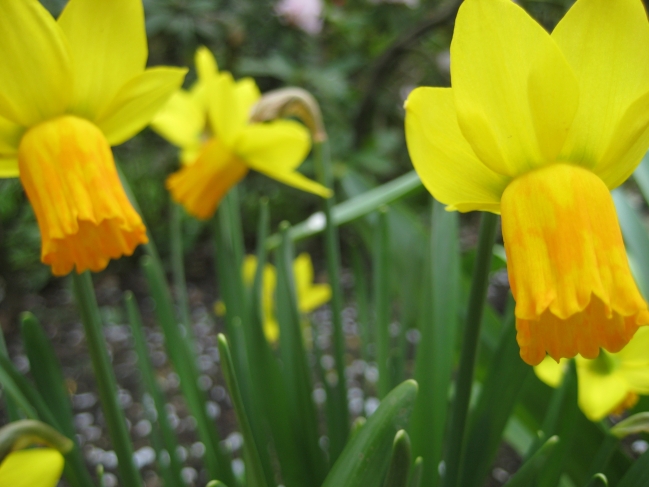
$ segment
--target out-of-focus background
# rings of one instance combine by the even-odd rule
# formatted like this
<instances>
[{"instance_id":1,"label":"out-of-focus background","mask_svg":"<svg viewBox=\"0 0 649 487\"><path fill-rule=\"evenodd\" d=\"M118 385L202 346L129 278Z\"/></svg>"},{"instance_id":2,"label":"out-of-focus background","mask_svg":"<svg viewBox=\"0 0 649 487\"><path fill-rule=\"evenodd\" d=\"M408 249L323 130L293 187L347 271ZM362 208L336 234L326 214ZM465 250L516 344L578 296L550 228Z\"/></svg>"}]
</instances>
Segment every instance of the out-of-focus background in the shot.
<instances>
[{"instance_id":1,"label":"out-of-focus background","mask_svg":"<svg viewBox=\"0 0 649 487\"><path fill-rule=\"evenodd\" d=\"M454 2L423 0L145 0L150 65L164 64L193 67L193 56L198 46L207 46L216 56L220 69L231 71L235 77L253 76L262 92L285 86L300 86L310 91L320 102L330 139L340 200L412 170L404 139L402 104L411 89L420 85L449 86L449 46L453 29ZM24 297L40 292L53 282L48 268L39 262L40 239L34 215L18 180L0 180L0 298L0 322L11 323L16 311L24 309ZM168 251L168 198L163 181L178 166L176 149L148 129L114 151L142 206L143 215L164 258ZM269 196L273 229L283 219L297 224L315 211L318 201L310 195L252 173L241 186L246 236L254 234L259 196ZM543 25L550 30L570 6L571 0L528 0L519 2ZM206 234L198 221L187 219L186 246L198 253ZM416 227L429 196L411 198L399 208ZM111 263L106 273L114 274L135 264L137 256ZM65 4L65 0L45 0L41 1L56 17ZM210 266L189 263L188 276L209 271ZM307 160L302 171L312 176L311 163ZM187 77L186 86L196 80L193 68Z\"/></svg>"}]
</instances>

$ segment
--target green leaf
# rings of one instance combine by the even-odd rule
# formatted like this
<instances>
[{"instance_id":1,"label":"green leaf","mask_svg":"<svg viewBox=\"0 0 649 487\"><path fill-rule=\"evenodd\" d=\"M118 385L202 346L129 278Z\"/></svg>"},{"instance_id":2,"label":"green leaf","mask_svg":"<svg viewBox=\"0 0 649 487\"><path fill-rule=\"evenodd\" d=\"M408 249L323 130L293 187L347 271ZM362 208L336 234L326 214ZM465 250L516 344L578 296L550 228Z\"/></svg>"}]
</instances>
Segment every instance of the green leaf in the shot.
<instances>
[{"instance_id":1,"label":"green leaf","mask_svg":"<svg viewBox=\"0 0 649 487\"><path fill-rule=\"evenodd\" d=\"M621 189L616 189L612 194L621 228L630 258L631 268L635 277L639 287L646 299L649 296L649 236L639 214L630 205L627 198Z\"/></svg>"},{"instance_id":2,"label":"green leaf","mask_svg":"<svg viewBox=\"0 0 649 487\"><path fill-rule=\"evenodd\" d=\"M542 472L550 458L552 454L560 443L559 436L551 436L521 467L511 478L507 484L507 487L533 487L537 486Z\"/></svg>"},{"instance_id":3,"label":"green leaf","mask_svg":"<svg viewBox=\"0 0 649 487\"><path fill-rule=\"evenodd\" d=\"M6 407L6 411L9 421L16 421L21 419L20 411L15 401L11 395L4 391L2 398ZM4 335L2 331L2 327L0 323L0 354L8 358L8 354L5 341ZM0 384L2 383L0 380Z\"/></svg>"},{"instance_id":4,"label":"green leaf","mask_svg":"<svg viewBox=\"0 0 649 487\"><path fill-rule=\"evenodd\" d=\"M297 427L290 412L287 389L282 372L263 331L263 311L262 306L263 270L267 262L267 250L265 245L270 218L267 199L261 199L260 204L260 218L258 223L257 246L257 266L254 283L250 292L250 325L247 329L247 338L249 362L251 374L251 397L260 411L259 418L248 418L259 420L251 423L258 445L271 445L270 435L277 455L283 480L288 487L308 487L313 485L312 474L305 459L306 453L297 440ZM263 428L267 423L270 433Z\"/></svg>"},{"instance_id":5,"label":"green leaf","mask_svg":"<svg viewBox=\"0 0 649 487\"><path fill-rule=\"evenodd\" d=\"M163 465L159 462L160 467L172 481L174 485L183 485L181 471L183 466L176 454L178 443L176 435L168 420L168 416L165 406L165 399L155 379L155 373L150 361L147 344L145 339L141 317L134 297L132 292L127 291L124 296L125 305L138 359L137 363L142 379L142 388L152 398L156 417L150 418L154 427L159 429L161 448L157 448L157 459L161 458L163 448L169 456L170 460L168 465Z\"/></svg>"},{"instance_id":6,"label":"green leaf","mask_svg":"<svg viewBox=\"0 0 649 487\"><path fill-rule=\"evenodd\" d=\"M25 348L29 361L33 379L39 392L44 399L49 409L55 417L63 432L68 438L74 438L76 433L74 427L72 410L68 394L65 388L65 382L60 364L48 339L36 318L30 313L24 313L21 317L21 332Z\"/></svg>"},{"instance_id":7,"label":"green leaf","mask_svg":"<svg viewBox=\"0 0 649 487\"><path fill-rule=\"evenodd\" d=\"M644 197L645 201L649 201L649 153L646 153L641 162L636 169L633 175L634 180L638 185Z\"/></svg>"},{"instance_id":8,"label":"green leaf","mask_svg":"<svg viewBox=\"0 0 649 487\"><path fill-rule=\"evenodd\" d=\"M253 433L245 409L239 387L229 346L227 340L223 334L218 334L218 346L220 354L223 373L234 405L239 425L243 434L246 463L246 478L247 484L251 487L269 487L266 482L265 475Z\"/></svg>"},{"instance_id":9,"label":"green leaf","mask_svg":"<svg viewBox=\"0 0 649 487\"><path fill-rule=\"evenodd\" d=\"M389 182L332 207L331 211L333 224L339 226L371 213L382 207L419 192L424 188L417 174L414 170ZM319 212L312 215L306 220L294 226L290 233L291 240L297 241L319 233L325 230L326 218L323 212ZM270 249L277 247L280 242L280 236L276 234L268 238L267 244Z\"/></svg>"},{"instance_id":10,"label":"green leaf","mask_svg":"<svg viewBox=\"0 0 649 487\"><path fill-rule=\"evenodd\" d=\"M117 395L118 387L103 334L103 325L99 312L90 272L86 271L82 274L72 273L72 278L75 297L84 328L88 349L92 364L104 416L109 434L118 459L119 475L123 484L132 487L143 485L140 475L133 461L133 446L130 439L123 410L120 406Z\"/></svg>"},{"instance_id":11,"label":"green leaf","mask_svg":"<svg viewBox=\"0 0 649 487\"><path fill-rule=\"evenodd\" d=\"M337 459L347 441L349 433L349 414L347 400L347 386L345 376L345 357L346 347L342 321L343 303L343 297L341 285L341 267L340 242L338 234L338 227L334 215L335 195L322 201L324 216L325 246L328 278L332 293L331 300L333 347L334 351L335 369L339 380L334 384L329 384L327 398L329 445L329 456L332 463ZM315 167L319 182L324 186L333 190L333 177L329 143L325 142L314 144L314 157Z\"/></svg>"},{"instance_id":12,"label":"green leaf","mask_svg":"<svg viewBox=\"0 0 649 487\"><path fill-rule=\"evenodd\" d=\"M497 348L491 359L478 401L471 415L463 461L463 465L472 467L463 469L461 486L482 486L501 443L503 432L516 403L525 380L532 372L532 368L520 359L519 349L516 339L515 319L513 311L514 305L510 300L508 317Z\"/></svg>"},{"instance_id":13,"label":"green leaf","mask_svg":"<svg viewBox=\"0 0 649 487\"><path fill-rule=\"evenodd\" d=\"M444 435L449 404L448 399L455 352L455 346L459 316L460 274L460 255L458 235L458 215L454 212L446 212L442 203L432 200L432 227L430 240L429 263L424 271L424 292L421 298L419 328L422 334L417 349L414 377L420 387L409 429L413 444L413 454L425 458L422 466L421 487L431 487L437 485L439 478L437 466L441 460Z\"/></svg>"},{"instance_id":14,"label":"green leaf","mask_svg":"<svg viewBox=\"0 0 649 487\"><path fill-rule=\"evenodd\" d=\"M378 392L379 398L383 398L391 390L393 383L393 375L389 326L391 321L390 274L390 263L389 236L390 232L387 208L380 208L379 213L379 218L375 228L374 271L374 292L373 296L374 308L374 330L376 334L376 357L379 375L378 380Z\"/></svg>"},{"instance_id":15,"label":"green leaf","mask_svg":"<svg viewBox=\"0 0 649 487\"><path fill-rule=\"evenodd\" d=\"M649 450L648 450L635 461L616 487L646 487L647 483L649 468Z\"/></svg>"},{"instance_id":16,"label":"green leaf","mask_svg":"<svg viewBox=\"0 0 649 487\"><path fill-rule=\"evenodd\" d=\"M552 435L558 435L561 439L561 443L553 451L538 477L538 487L555 487L565 469L571 451L574 438L578 434L575 426L579 411L577 403L577 377L574 359L570 364L560 386L554 390L548 411L541 428L542 434L541 439L547 438ZM536 448L538 442L532 448L532 453Z\"/></svg>"},{"instance_id":17,"label":"green leaf","mask_svg":"<svg viewBox=\"0 0 649 487\"><path fill-rule=\"evenodd\" d=\"M410 473L411 453L411 445L409 437L405 430L399 430L395 436L392 451L392 457L384 485L384 487L408 487L408 482Z\"/></svg>"},{"instance_id":18,"label":"green leaf","mask_svg":"<svg viewBox=\"0 0 649 487\"><path fill-rule=\"evenodd\" d=\"M420 487L421 485L423 470L423 458L421 457L417 457L412 468L410 479L409 487Z\"/></svg>"},{"instance_id":19,"label":"green leaf","mask_svg":"<svg viewBox=\"0 0 649 487\"><path fill-rule=\"evenodd\" d=\"M288 393L289 408L296 428L297 440L304 451L304 458L311 473L311 485L319 485L326 475L326 465L323 453L319 445L318 421L315 405L312 399L313 388L300 323L301 317L299 313L294 279L292 242L288 236L289 225L285 222L280 225L282 229L282 243L276 254L277 280L276 298L277 308L277 317L280 327L280 351ZM340 380L344 380L344 375Z\"/></svg>"},{"instance_id":20,"label":"green leaf","mask_svg":"<svg viewBox=\"0 0 649 487\"><path fill-rule=\"evenodd\" d=\"M637 434L642 432L649 433L649 412L641 412L624 419L611 428L610 433L619 438L623 438L631 434Z\"/></svg>"},{"instance_id":21,"label":"green leaf","mask_svg":"<svg viewBox=\"0 0 649 487\"><path fill-rule=\"evenodd\" d=\"M416 398L418 386L414 380L408 380L393 389L381 402L379 407L355 436L348 443L329 473L322 487L364 487L380 485L384 477L390 456L395 432L406 425Z\"/></svg>"},{"instance_id":22,"label":"green leaf","mask_svg":"<svg viewBox=\"0 0 649 487\"><path fill-rule=\"evenodd\" d=\"M595 474L588 484L587 483L586 487L608 487L609 484L607 479L605 475L601 473L597 473L599 474Z\"/></svg>"},{"instance_id":23,"label":"green leaf","mask_svg":"<svg viewBox=\"0 0 649 487\"><path fill-rule=\"evenodd\" d=\"M473 384L475 364L481 324L486 302L489 272L493 255L493 245L495 240L498 221L498 217L490 213L483 213L481 219L476 264L474 268L465 322L462 332L463 337L461 349L459 366L455 386L455 393L450 412L448 436L444 458L446 468L442 484L446 487L455 487L460 477L462 456L466 431L466 427L469 404Z\"/></svg>"},{"instance_id":24,"label":"green leaf","mask_svg":"<svg viewBox=\"0 0 649 487\"><path fill-rule=\"evenodd\" d=\"M193 353L188 342L182 334L175 317L174 308L162 269L157 261L151 256L144 256L141 261L153 300L156 304L155 309L156 316L165 336L166 348L173 366L179 376L181 389L191 413L197 421L197 429L199 437L206 447L206 466L211 476L225 478L231 485L234 479L228 457L219 447L219 437L213 421L207 415L205 394L198 386L198 376Z\"/></svg>"}]
</instances>

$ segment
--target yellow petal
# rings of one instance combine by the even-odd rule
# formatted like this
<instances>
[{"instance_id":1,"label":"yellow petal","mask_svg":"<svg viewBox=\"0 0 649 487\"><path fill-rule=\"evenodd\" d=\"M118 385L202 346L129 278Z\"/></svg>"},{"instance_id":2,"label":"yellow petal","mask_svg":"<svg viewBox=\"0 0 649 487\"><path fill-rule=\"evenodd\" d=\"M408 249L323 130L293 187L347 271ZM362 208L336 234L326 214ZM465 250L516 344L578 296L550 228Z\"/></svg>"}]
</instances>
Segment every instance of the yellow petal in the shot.
<instances>
[{"instance_id":1,"label":"yellow petal","mask_svg":"<svg viewBox=\"0 0 649 487\"><path fill-rule=\"evenodd\" d=\"M274 344L278 341L280 333L279 323L275 317L272 313L267 313L264 320L263 329L266 339L269 343Z\"/></svg>"},{"instance_id":2,"label":"yellow petal","mask_svg":"<svg viewBox=\"0 0 649 487\"><path fill-rule=\"evenodd\" d=\"M87 120L71 116L65 116L39 124L32 128L23 136L18 153L21 181L35 212L41 233L42 243L41 259L44 263L52 266L52 272L56 275L66 275L74 266L79 273L88 269L96 272L104 269L110 259L116 259L123 255L131 255L138 244L147 242L146 229L139 215L135 212L124 191L118 176L110 148L101 131Z\"/></svg>"},{"instance_id":3,"label":"yellow petal","mask_svg":"<svg viewBox=\"0 0 649 487\"><path fill-rule=\"evenodd\" d=\"M151 123L151 127L163 137L173 144L183 148L189 146L193 146L200 142L200 138L205 127L206 115L201 109L200 105L196 103L195 98L188 92L184 90L176 90L172 95L163 108L156 113Z\"/></svg>"},{"instance_id":4,"label":"yellow petal","mask_svg":"<svg viewBox=\"0 0 649 487\"><path fill-rule=\"evenodd\" d=\"M285 184L307 192L315 194L324 198L328 198L332 196L332 191L324 186L312 180L297 172L291 172L277 171L267 168L262 169L256 169L267 176Z\"/></svg>"},{"instance_id":5,"label":"yellow petal","mask_svg":"<svg viewBox=\"0 0 649 487\"><path fill-rule=\"evenodd\" d=\"M261 96L259 89L252 78L242 78L236 82L235 89L235 93L240 105L240 109L243 114L245 114L245 120L248 121L252 108Z\"/></svg>"},{"instance_id":6,"label":"yellow petal","mask_svg":"<svg viewBox=\"0 0 649 487\"><path fill-rule=\"evenodd\" d=\"M623 377L617 373L606 374L602 374L587 366L581 366L578 361L577 373L578 375L578 401L580 408L591 421L599 421L616 409L618 405L624 401L629 391L629 387Z\"/></svg>"},{"instance_id":7,"label":"yellow petal","mask_svg":"<svg viewBox=\"0 0 649 487\"><path fill-rule=\"evenodd\" d=\"M299 310L304 313L310 312L324 304L331 299L331 287L327 284L313 284L314 277L313 266L309 254L305 253L301 253L294 261L293 265Z\"/></svg>"},{"instance_id":8,"label":"yellow petal","mask_svg":"<svg viewBox=\"0 0 649 487\"><path fill-rule=\"evenodd\" d=\"M310 257L308 253L304 252L296 257L293 264L296 288L308 288L312 284L314 277L313 265Z\"/></svg>"},{"instance_id":9,"label":"yellow petal","mask_svg":"<svg viewBox=\"0 0 649 487\"><path fill-rule=\"evenodd\" d=\"M223 143L220 139L214 138L205 143L196 161L182 168L167 179L166 185L173 199L184 207L187 212L200 219L206 219L212 216L221 200L229 190L241 180L248 172L247 166L236 157Z\"/></svg>"},{"instance_id":10,"label":"yellow petal","mask_svg":"<svg viewBox=\"0 0 649 487\"><path fill-rule=\"evenodd\" d=\"M332 293L331 288L328 284L313 284L298 294L299 306L300 312L307 313L318 308L331 300Z\"/></svg>"},{"instance_id":11,"label":"yellow petal","mask_svg":"<svg viewBox=\"0 0 649 487\"><path fill-rule=\"evenodd\" d=\"M628 108L616 126L611 139L601 158L594 167L593 171L598 174L607 185L608 189L613 189L627 180L636 168L649 148L649 93L645 93Z\"/></svg>"},{"instance_id":12,"label":"yellow petal","mask_svg":"<svg viewBox=\"0 0 649 487\"><path fill-rule=\"evenodd\" d=\"M544 43L532 65L528 81L528 92L530 108L540 150L545 162L550 163L555 162L562 149L570 129L579 105L579 93L578 82L575 75L555 43L551 42Z\"/></svg>"},{"instance_id":13,"label":"yellow petal","mask_svg":"<svg viewBox=\"0 0 649 487\"><path fill-rule=\"evenodd\" d=\"M143 8L141 0L69 0L58 21L70 44L74 69L74 87L73 110L75 114L93 120L103 106L109 103L125 83L144 70L148 54L146 39Z\"/></svg>"},{"instance_id":14,"label":"yellow petal","mask_svg":"<svg viewBox=\"0 0 649 487\"><path fill-rule=\"evenodd\" d=\"M516 304L518 339L523 360L533 365L540 363L547 351L555 360L572 357L578 353L587 358L594 358L602 347L617 353L631 338L639 325L649 323L647 305L640 294L631 274L620 229L610 193L602 181L590 171L578 166L555 164L528 173L515 179L504 192L501 205L503 235L507 257L509 281Z\"/></svg>"},{"instance_id":15,"label":"yellow petal","mask_svg":"<svg viewBox=\"0 0 649 487\"><path fill-rule=\"evenodd\" d=\"M51 15L45 10L37 0L3 0L0 4L0 64L3 74L0 78L0 115L20 125L29 126L63 113L71 96L70 88L72 79L69 53L63 34Z\"/></svg>"},{"instance_id":16,"label":"yellow petal","mask_svg":"<svg viewBox=\"0 0 649 487\"><path fill-rule=\"evenodd\" d=\"M546 384L552 387L558 387L560 384L564 375L568 361L564 359L560 360L560 362L555 361L552 357L546 356L542 361L542 362L534 367L534 371L538 378Z\"/></svg>"},{"instance_id":17,"label":"yellow petal","mask_svg":"<svg viewBox=\"0 0 649 487\"><path fill-rule=\"evenodd\" d=\"M206 47L202 46L197 49L195 56L195 64L198 76L201 81L207 81L218 73L218 68L216 60L211 52Z\"/></svg>"},{"instance_id":18,"label":"yellow petal","mask_svg":"<svg viewBox=\"0 0 649 487\"><path fill-rule=\"evenodd\" d=\"M274 296L276 285L276 271L274 266L270 264L266 264L262 278L262 294L261 298L262 302L263 324L264 335L269 343L276 343L279 337L279 325L274 314ZM244 259L243 268L243 275L244 281L248 286L252 286L255 276L257 264L256 256L250 255Z\"/></svg>"},{"instance_id":19,"label":"yellow petal","mask_svg":"<svg viewBox=\"0 0 649 487\"><path fill-rule=\"evenodd\" d=\"M561 160L568 160L593 168L598 164L611 141L620 121L631 104L649 90L649 67L645 48L649 43L649 26L643 4L640 0L578 0L557 26L552 34L578 78L580 94L579 107L561 156Z\"/></svg>"},{"instance_id":20,"label":"yellow petal","mask_svg":"<svg viewBox=\"0 0 649 487\"><path fill-rule=\"evenodd\" d=\"M17 158L4 158L0 155L0 178L13 178L19 176L19 169L18 162Z\"/></svg>"},{"instance_id":21,"label":"yellow petal","mask_svg":"<svg viewBox=\"0 0 649 487\"><path fill-rule=\"evenodd\" d=\"M457 17L451 49L451 74L459 124L478 157L494 171L512 176L547 162L555 162L546 158L556 147L541 150L535 129L539 129L540 140L544 143L563 129L572 116L573 106L562 107L560 103L574 94L575 88L568 74L569 70L559 50L547 32L520 7L510 0L467 0L462 4ZM530 105L531 96L538 97L533 110ZM542 107L540 103L550 103L551 107ZM552 127L557 120L560 126Z\"/></svg>"},{"instance_id":22,"label":"yellow petal","mask_svg":"<svg viewBox=\"0 0 649 487\"><path fill-rule=\"evenodd\" d=\"M646 352L649 350L649 327L645 326L639 328L629 343L621 350L614 355L621 363L624 367L635 368L644 368L649 372L649 353Z\"/></svg>"},{"instance_id":23,"label":"yellow petal","mask_svg":"<svg viewBox=\"0 0 649 487\"><path fill-rule=\"evenodd\" d=\"M253 89L249 81L235 82L230 73L225 72L220 74L208 82L205 95L207 98L209 119L216 136L222 139L226 145L232 147L239 134L247 125L250 113L252 97L254 97Z\"/></svg>"},{"instance_id":24,"label":"yellow petal","mask_svg":"<svg viewBox=\"0 0 649 487\"><path fill-rule=\"evenodd\" d=\"M125 84L117 93L114 99L98 114L96 124L104 133L110 145L117 145L129 139L145 127L160 108L181 85L186 73L186 69L162 67L148 69Z\"/></svg>"},{"instance_id":25,"label":"yellow petal","mask_svg":"<svg viewBox=\"0 0 649 487\"><path fill-rule=\"evenodd\" d=\"M57 450L49 448L41 448L16 451L9 454L0 465L0 485L10 487L55 487L60 479L62 473L64 462L64 458Z\"/></svg>"},{"instance_id":26,"label":"yellow petal","mask_svg":"<svg viewBox=\"0 0 649 487\"><path fill-rule=\"evenodd\" d=\"M297 122L289 120L278 120L268 123L257 123L246 126L241 132L237 140L235 148L236 153L254 169L263 172L264 168L280 171L291 171L298 167L306 158L311 148L311 141L309 132L304 126Z\"/></svg>"},{"instance_id":27,"label":"yellow petal","mask_svg":"<svg viewBox=\"0 0 649 487\"><path fill-rule=\"evenodd\" d=\"M0 117L0 157L8 156L16 154L19 146L20 140L25 130L20 126L4 118Z\"/></svg>"},{"instance_id":28,"label":"yellow petal","mask_svg":"<svg viewBox=\"0 0 649 487\"><path fill-rule=\"evenodd\" d=\"M253 285L257 266L257 259L255 255L247 255L244 260L243 265L243 272L242 272L244 283L249 287Z\"/></svg>"},{"instance_id":29,"label":"yellow petal","mask_svg":"<svg viewBox=\"0 0 649 487\"><path fill-rule=\"evenodd\" d=\"M500 198L510 178L496 173L483 164L477 157L460 130L457 120L452 90L447 88L417 88L409 96L406 102L406 137L410 157L417 172L423 183L432 195L451 209L462 211L484 210L496 213L500 212Z\"/></svg>"}]
</instances>

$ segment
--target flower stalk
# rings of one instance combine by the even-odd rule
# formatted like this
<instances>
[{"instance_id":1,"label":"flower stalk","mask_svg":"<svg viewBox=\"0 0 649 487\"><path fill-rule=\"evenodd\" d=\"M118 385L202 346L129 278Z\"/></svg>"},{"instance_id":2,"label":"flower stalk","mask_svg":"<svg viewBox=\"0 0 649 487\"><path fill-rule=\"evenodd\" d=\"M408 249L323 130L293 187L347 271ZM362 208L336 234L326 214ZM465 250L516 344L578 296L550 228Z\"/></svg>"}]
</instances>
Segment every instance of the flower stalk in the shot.
<instances>
[{"instance_id":1,"label":"flower stalk","mask_svg":"<svg viewBox=\"0 0 649 487\"><path fill-rule=\"evenodd\" d=\"M104 414L109 433L118 459L118 467L122 483L131 487L141 486L142 482L138 472L133 462L133 451L124 416L118 400L117 393L118 387L102 332L102 324L90 274L86 272L82 274L72 273L73 285L75 295L85 332L90 356Z\"/></svg>"},{"instance_id":2,"label":"flower stalk","mask_svg":"<svg viewBox=\"0 0 649 487\"><path fill-rule=\"evenodd\" d=\"M461 351L460 362L453 401L451 406L449 435L447 441L445 459L445 473L442 485L446 487L454 487L458 485L468 409L473 381L476 355L482 318L488 286L488 280L492 257L492 248L495 240L498 220L498 216L491 213L484 213L481 222L476 259L469 298Z\"/></svg>"}]
</instances>

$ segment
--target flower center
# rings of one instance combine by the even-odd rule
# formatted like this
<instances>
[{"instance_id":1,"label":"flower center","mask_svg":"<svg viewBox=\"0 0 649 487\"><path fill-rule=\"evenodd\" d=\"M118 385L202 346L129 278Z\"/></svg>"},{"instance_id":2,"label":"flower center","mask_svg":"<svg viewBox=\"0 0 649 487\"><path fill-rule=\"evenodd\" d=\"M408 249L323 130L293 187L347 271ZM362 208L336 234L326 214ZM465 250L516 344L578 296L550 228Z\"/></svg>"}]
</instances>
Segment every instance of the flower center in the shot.
<instances>
[{"instance_id":1,"label":"flower center","mask_svg":"<svg viewBox=\"0 0 649 487\"><path fill-rule=\"evenodd\" d=\"M600 350L599 355L589 363L589 368L595 373L601 375L609 375L618 368L619 364L615 357L604 350Z\"/></svg>"}]
</instances>

